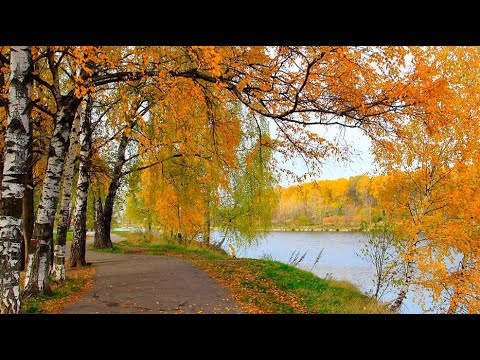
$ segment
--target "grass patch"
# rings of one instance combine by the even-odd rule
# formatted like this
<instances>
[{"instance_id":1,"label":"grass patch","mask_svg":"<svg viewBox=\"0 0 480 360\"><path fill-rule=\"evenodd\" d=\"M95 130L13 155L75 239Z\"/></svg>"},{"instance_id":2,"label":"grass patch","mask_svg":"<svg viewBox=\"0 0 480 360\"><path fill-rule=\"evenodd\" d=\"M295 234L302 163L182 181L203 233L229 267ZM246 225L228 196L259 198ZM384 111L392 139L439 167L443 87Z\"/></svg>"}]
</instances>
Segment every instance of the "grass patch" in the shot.
<instances>
[{"instance_id":1,"label":"grass patch","mask_svg":"<svg viewBox=\"0 0 480 360\"><path fill-rule=\"evenodd\" d=\"M89 245L88 244L88 249L91 250L98 251L96 252L111 253L127 253L124 247L129 245L127 241L123 241L121 242L112 244L112 248L96 249L93 246L93 244Z\"/></svg>"},{"instance_id":2,"label":"grass patch","mask_svg":"<svg viewBox=\"0 0 480 360\"><path fill-rule=\"evenodd\" d=\"M117 234L126 240L114 243L112 249L94 249L91 246L90 249L101 252L122 253L138 253L140 249L142 253L156 255L169 255L174 256L183 254L207 258L210 259L215 259L224 258L225 254L220 251L214 250L200 243L192 243L187 246L178 244L178 243L165 240L160 236L154 236L138 232L112 231L112 233Z\"/></svg>"},{"instance_id":3,"label":"grass patch","mask_svg":"<svg viewBox=\"0 0 480 360\"><path fill-rule=\"evenodd\" d=\"M272 280L275 285L280 289L287 292L293 292L297 294L301 300L301 304L310 312L319 313L386 313L387 311L384 305L363 294L352 284L346 281L328 280L323 279L316 276L312 273L281 263L274 261L258 261L252 260L248 266L259 273Z\"/></svg>"},{"instance_id":4,"label":"grass patch","mask_svg":"<svg viewBox=\"0 0 480 360\"><path fill-rule=\"evenodd\" d=\"M75 268L67 268L67 277L66 281L59 283L55 282L51 282L51 286L54 294L50 296L40 295L23 299L21 309L22 313L37 314L51 314L58 313L68 304L76 300L85 292L91 289L93 285L93 276L95 272L95 269L92 265L87 267ZM21 282L23 283L24 273L22 272Z\"/></svg>"},{"instance_id":5,"label":"grass patch","mask_svg":"<svg viewBox=\"0 0 480 360\"><path fill-rule=\"evenodd\" d=\"M280 262L267 259L239 259L230 257L224 252L209 248L199 243L192 243L186 246L166 240L161 237L137 232L123 232L118 232L125 240L114 244L114 249L97 250L105 252L128 253L137 253L157 255L175 256L188 260L203 269L213 278L229 289L233 297L246 313L382 313L390 313L384 305L360 292L354 285L346 281L327 280L318 277L311 273Z\"/></svg>"}]
</instances>

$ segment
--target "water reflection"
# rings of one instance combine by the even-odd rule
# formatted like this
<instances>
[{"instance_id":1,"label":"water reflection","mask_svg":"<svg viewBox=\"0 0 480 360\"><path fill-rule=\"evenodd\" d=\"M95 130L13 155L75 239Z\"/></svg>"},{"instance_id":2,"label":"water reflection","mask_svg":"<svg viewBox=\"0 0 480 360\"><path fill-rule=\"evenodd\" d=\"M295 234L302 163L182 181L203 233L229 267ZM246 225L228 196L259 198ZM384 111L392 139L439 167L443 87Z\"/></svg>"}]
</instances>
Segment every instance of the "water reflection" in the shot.
<instances>
[{"instance_id":1,"label":"water reflection","mask_svg":"<svg viewBox=\"0 0 480 360\"><path fill-rule=\"evenodd\" d=\"M308 252L299 267L303 269L310 270L314 264L316 256L323 247L324 250L322 256L312 272L321 277L325 277L329 274L336 279L349 281L357 285L362 291L367 292L372 289L372 280L374 272L373 266L360 258L357 254L363 246L364 239L361 233L349 232L272 232L259 244L237 249L237 257L260 258L264 256L270 256L275 260L287 262L291 256L293 251L298 251L302 254ZM422 313L421 307L412 300L411 296L404 301L401 311L403 313ZM395 294L386 294L383 300L390 300ZM214 231L213 238L218 240L221 234Z\"/></svg>"}]
</instances>

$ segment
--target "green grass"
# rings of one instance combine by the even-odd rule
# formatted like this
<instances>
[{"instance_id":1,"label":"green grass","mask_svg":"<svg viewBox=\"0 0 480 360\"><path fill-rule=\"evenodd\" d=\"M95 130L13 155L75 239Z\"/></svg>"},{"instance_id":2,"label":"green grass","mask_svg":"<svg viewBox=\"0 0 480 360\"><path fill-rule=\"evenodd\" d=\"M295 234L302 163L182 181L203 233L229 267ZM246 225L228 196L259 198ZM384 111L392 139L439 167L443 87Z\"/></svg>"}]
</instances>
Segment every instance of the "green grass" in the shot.
<instances>
[{"instance_id":1,"label":"green grass","mask_svg":"<svg viewBox=\"0 0 480 360\"><path fill-rule=\"evenodd\" d=\"M98 249L94 249L93 244L88 246L89 251L90 250L93 250L98 252L109 253L127 253L127 252L124 247L124 246L128 246L128 242L127 241L123 241L121 242L112 244L112 248Z\"/></svg>"},{"instance_id":2,"label":"green grass","mask_svg":"<svg viewBox=\"0 0 480 360\"><path fill-rule=\"evenodd\" d=\"M22 305L22 313L35 314L49 313L52 304L56 304L59 300L77 293L81 292L85 286L86 280L82 278L67 278L65 282L63 282L57 286L53 286L53 290L54 294L49 296L43 295L38 295L24 299L23 298Z\"/></svg>"},{"instance_id":3,"label":"green grass","mask_svg":"<svg viewBox=\"0 0 480 360\"><path fill-rule=\"evenodd\" d=\"M218 252L212 250L206 249L191 248L175 244L141 243L132 242L127 240L126 240L112 244L112 248L104 249L93 249L93 246L90 246L90 249L101 252L116 253L130 253L134 251L133 248L141 248L144 253L154 255L171 255L172 253L181 254L188 254L201 256L210 259L217 259L222 258L225 256Z\"/></svg>"},{"instance_id":4,"label":"green grass","mask_svg":"<svg viewBox=\"0 0 480 360\"><path fill-rule=\"evenodd\" d=\"M231 291L234 297L247 313L255 313L389 313L384 305L365 295L352 284L346 281L339 281L319 278L312 273L277 261L266 259L236 259L223 252L195 243L185 246L165 240L161 237L129 232L118 232L125 240L115 243L113 249L97 250L104 252L124 253L139 252L146 254L175 256L183 258L201 267Z\"/></svg>"},{"instance_id":5,"label":"green grass","mask_svg":"<svg viewBox=\"0 0 480 360\"><path fill-rule=\"evenodd\" d=\"M154 255L170 255L172 252L180 254L191 254L205 257L211 259L217 259L225 257L221 252L206 248L201 248L198 244L193 244L187 247L181 244L160 240L163 242L158 242L160 238L158 237L153 237L154 242L145 240L144 234L121 231L112 231L112 233L117 234L126 239L112 244L113 248L111 249L100 249L95 251L117 253L127 253L131 252L131 248L135 248L140 247L146 253Z\"/></svg>"},{"instance_id":6,"label":"green grass","mask_svg":"<svg viewBox=\"0 0 480 360\"><path fill-rule=\"evenodd\" d=\"M252 270L262 274L266 277L272 280L274 284L284 291L297 293L303 301L305 306L314 313L386 313L385 307L362 293L352 284L346 281L328 280L320 278L311 273L286 264L275 261L250 259L248 265Z\"/></svg>"}]
</instances>

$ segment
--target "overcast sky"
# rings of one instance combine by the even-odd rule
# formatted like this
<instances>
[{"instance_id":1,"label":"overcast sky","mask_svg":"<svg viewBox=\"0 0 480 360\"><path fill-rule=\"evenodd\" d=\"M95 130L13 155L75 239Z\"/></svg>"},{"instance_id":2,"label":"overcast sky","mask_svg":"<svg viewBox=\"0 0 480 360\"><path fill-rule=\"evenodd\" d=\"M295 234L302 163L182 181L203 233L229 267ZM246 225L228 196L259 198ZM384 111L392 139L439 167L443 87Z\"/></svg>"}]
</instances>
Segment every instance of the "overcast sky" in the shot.
<instances>
[{"instance_id":1,"label":"overcast sky","mask_svg":"<svg viewBox=\"0 0 480 360\"><path fill-rule=\"evenodd\" d=\"M344 138L351 149L359 154L352 157L352 161L347 163L336 160L331 158L327 159L322 169L322 175L316 179L322 180L344 178L348 178L351 176L365 174L369 175L374 172L373 157L370 150L371 140L358 129L344 128ZM293 170L296 174L300 175L305 173L306 168L302 160L298 157L295 161L295 164L289 163L282 165L288 169ZM332 139L338 133L339 129L337 126L328 126L318 130L321 135L328 139ZM287 186L295 183L290 179L282 179L281 186Z\"/></svg>"},{"instance_id":2,"label":"overcast sky","mask_svg":"<svg viewBox=\"0 0 480 360\"><path fill-rule=\"evenodd\" d=\"M341 163L333 159L328 159L323 169L321 179L337 179L343 177L347 178L354 175L366 174L373 171L373 155L371 154L370 147L371 143L370 139L366 136L358 129L345 128L345 139L348 143L350 147L360 154L359 155L355 155L353 161L349 163Z\"/></svg>"}]
</instances>

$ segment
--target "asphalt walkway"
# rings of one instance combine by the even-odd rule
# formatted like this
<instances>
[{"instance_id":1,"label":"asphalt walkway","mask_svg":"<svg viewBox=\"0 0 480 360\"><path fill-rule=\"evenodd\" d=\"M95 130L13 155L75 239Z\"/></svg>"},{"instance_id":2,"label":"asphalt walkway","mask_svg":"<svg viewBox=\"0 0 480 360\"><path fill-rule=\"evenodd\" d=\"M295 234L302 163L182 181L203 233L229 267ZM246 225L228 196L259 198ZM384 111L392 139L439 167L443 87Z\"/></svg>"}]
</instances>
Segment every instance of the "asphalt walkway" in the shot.
<instances>
[{"instance_id":1,"label":"asphalt walkway","mask_svg":"<svg viewBox=\"0 0 480 360\"><path fill-rule=\"evenodd\" d=\"M77 301L64 308L63 313L68 314L121 314L156 313L154 314L205 313L216 314L241 313L240 309L226 289L201 269L185 260L173 257L152 255L103 253L87 250L86 260L96 266L96 273L94 277L94 285L91 291L85 294ZM121 237L112 233L112 241L120 241Z\"/></svg>"}]
</instances>

